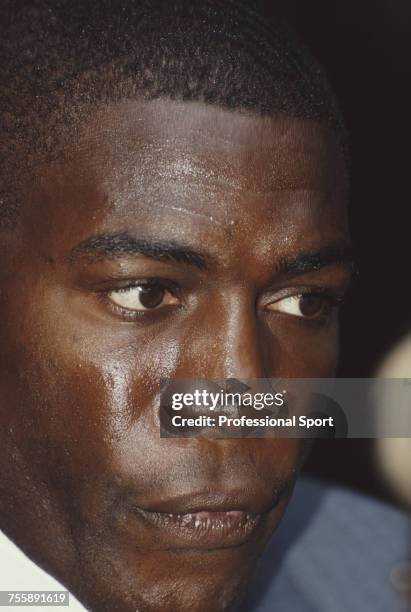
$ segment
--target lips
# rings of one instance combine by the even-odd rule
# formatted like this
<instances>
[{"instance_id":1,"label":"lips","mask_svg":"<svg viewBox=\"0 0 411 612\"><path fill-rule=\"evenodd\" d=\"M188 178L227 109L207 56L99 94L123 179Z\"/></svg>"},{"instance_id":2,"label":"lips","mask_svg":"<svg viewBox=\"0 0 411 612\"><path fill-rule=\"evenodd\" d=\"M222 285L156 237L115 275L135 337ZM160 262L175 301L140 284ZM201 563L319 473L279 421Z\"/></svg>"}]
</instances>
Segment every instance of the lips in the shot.
<instances>
[{"instance_id":1,"label":"lips","mask_svg":"<svg viewBox=\"0 0 411 612\"><path fill-rule=\"evenodd\" d=\"M193 513L178 513L180 514L152 512L136 508L136 512L146 524L155 529L165 532L168 543L177 547L212 548L226 548L239 545L247 541L261 522L262 515L237 510L223 511L208 511L204 510Z\"/></svg>"},{"instance_id":2,"label":"lips","mask_svg":"<svg viewBox=\"0 0 411 612\"><path fill-rule=\"evenodd\" d=\"M145 510L167 514L180 514L197 513L202 511L215 512L225 512L237 510L248 512L252 514L263 514L272 508L277 502L279 497L283 491L283 487L274 495L262 495L261 491L255 490L249 487L245 487L221 492L208 490L204 491L196 491L188 492L173 496L165 496L160 499L154 499L138 505Z\"/></svg>"},{"instance_id":3,"label":"lips","mask_svg":"<svg viewBox=\"0 0 411 612\"><path fill-rule=\"evenodd\" d=\"M227 548L244 544L254 536L265 519L278 503L278 499L264 504L259 504L253 499L246 495L242 492L234 492L230 495L214 494L192 494L159 501L147 507L134 506L133 510L135 516L142 526L157 534L167 545L179 548Z\"/></svg>"}]
</instances>

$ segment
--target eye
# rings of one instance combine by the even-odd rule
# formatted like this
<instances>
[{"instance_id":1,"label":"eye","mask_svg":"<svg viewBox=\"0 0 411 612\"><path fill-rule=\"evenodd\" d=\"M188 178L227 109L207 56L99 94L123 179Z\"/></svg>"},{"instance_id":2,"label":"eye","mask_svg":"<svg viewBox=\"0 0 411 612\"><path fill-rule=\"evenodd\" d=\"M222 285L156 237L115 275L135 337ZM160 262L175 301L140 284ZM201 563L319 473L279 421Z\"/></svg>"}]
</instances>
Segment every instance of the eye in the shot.
<instances>
[{"instance_id":1,"label":"eye","mask_svg":"<svg viewBox=\"0 0 411 612\"><path fill-rule=\"evenodd\" d=\"M317 319L328 315L332 308L336 304L338 300L336 296L312 292L286 297L270 304L266 307L270 310L285 313L294 316L307 319Z\"/></svg>"},{"instance_id":2,"label":"eye","mask_svg":"<svg viewBox=\"0 0 411 612\"><path fill-rule=\"evenodd\" d=\"M126 310L135 311L144 311L156 309L170 305L175 305L180 303L179 299L161 283L151 282L132 286L112 291L108 295L108 299L118 306Z\"/></svg>"}]
</instances>

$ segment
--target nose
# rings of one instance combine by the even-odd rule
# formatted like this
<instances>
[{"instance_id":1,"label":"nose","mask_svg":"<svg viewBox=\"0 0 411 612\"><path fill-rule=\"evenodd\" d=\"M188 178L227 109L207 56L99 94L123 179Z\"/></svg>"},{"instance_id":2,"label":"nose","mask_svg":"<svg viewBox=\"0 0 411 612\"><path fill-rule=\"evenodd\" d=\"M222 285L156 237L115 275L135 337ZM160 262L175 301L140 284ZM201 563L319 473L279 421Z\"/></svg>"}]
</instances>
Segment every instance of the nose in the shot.
<instances>
[{"instance_id":1,"label":"nose","mask_svg":"<svg viewBox=\"0 0 411 612\"><path fill-rule=\"evenodd\" d=\"M221 299L192 330L190 341L191 366L185 362L184 367L186 374L190 370L190 376L211 379L219 379L234 378L242 380L268 377L268 357L266 348L267 338L267 330L263 330L257 316L255 306L251 298L235 294Z\"/></svg>"}]
</instances>

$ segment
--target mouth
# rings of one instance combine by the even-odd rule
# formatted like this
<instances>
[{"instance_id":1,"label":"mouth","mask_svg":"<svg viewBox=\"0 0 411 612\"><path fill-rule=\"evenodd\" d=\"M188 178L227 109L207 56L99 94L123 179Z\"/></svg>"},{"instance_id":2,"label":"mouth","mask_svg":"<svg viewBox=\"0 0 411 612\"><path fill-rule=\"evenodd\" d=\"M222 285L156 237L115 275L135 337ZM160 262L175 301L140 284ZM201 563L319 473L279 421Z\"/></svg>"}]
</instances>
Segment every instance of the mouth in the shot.
<instances>
[{"instance_id":1,"label":"mouth","mask_svg":"<svg viewBox=\"0 0 411 612\"><path fill-rule=\"evenodd\" d=\"M257 509L252 502L240 504L238 500L238 495L227 497L203 495L198 496L194 495L160 502L149 508L134 506L133 511L138 520L142 522L145 527L157 533L161 532L162 540L167 542L168 546L176 548L190 548L209 549L228 548L243 545L257 534L261 525L278 504L278 498L267 507Z\"/></svg>"},{"instance_id":2,"label":"mouth","mask_svg":"<svg viewBox=\"0 0 411 612\"><path fill-rule=\"evenodd\" d=\"M168 540L174 540L174 545L183 547L214 548L224 548L241 545L249 539L262 520L262 515L238 510L220 511L203 510L191 513L164 513L144 510L136 507L136 511L145 522L153 528L168 531Z\"/></svg>"}]
</instances>

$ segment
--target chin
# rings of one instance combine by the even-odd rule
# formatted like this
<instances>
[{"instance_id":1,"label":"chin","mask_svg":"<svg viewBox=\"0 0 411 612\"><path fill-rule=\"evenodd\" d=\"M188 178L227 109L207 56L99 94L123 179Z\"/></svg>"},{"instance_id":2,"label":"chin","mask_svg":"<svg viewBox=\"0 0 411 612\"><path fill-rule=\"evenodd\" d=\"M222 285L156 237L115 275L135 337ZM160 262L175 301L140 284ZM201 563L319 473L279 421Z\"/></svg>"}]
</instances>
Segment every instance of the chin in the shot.
<instances>
[{"instance_id":1,"label":"chin","mask_svg":"<svg viewBox=\"0 0 411 612\"><path fill-rule=\"evenodd\" d=\"M133 584L114 584L110 581L100 584L94 584L92 592L84 592L82 588L76 596L90 612L227 612L237 610L245 596L252 578L253 572L248 573L242 572L240 576L211 576L200 573L196 579L189 579L178 576L168 576L165 580L158 583L141 585L139 581Z\"/></svg>"},{"instance_id":2,"label":"chin","mask_svg":"<svg viewBox=\"0 0 411 612\"><path fill-rule=\"evenodd\" d=\"M85 570L77 575L77 584L68 585L72 593L92 612L223 612L237 610L248 589L265 542L259 541L238 546L213 550L158 551L156 554L132 555L130 550L120 556L112 555L101 556L101 550L88 550L87 559L82 559Z\"/></svg>"}]
</instances>

